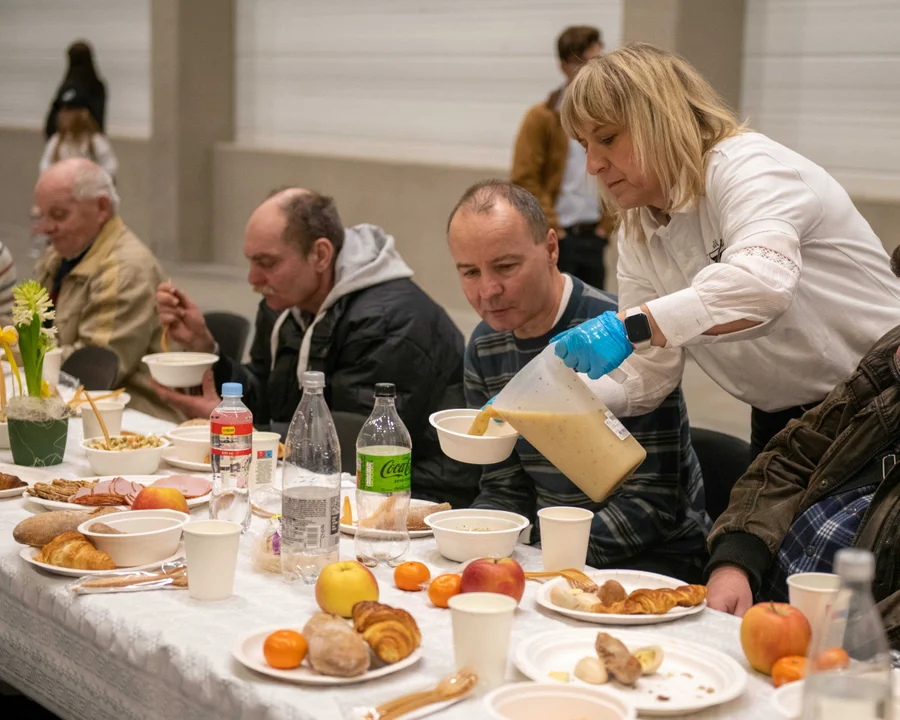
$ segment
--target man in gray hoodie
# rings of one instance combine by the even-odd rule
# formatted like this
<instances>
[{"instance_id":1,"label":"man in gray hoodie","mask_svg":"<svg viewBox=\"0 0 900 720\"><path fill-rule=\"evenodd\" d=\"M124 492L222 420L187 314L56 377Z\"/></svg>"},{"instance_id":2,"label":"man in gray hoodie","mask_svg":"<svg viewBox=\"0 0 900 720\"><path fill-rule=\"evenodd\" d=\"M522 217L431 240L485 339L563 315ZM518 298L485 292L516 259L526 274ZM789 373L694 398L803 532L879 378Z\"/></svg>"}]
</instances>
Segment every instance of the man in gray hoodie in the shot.
<instances>
[{"instance_id":1,"label":"man in gray hoodie","mask_svg":"<svg viewBox=\"0 0 900 720\"><path fill-rule=\"evenodd\" d=\"M477 493L478 478L443 456L428 418L433 411L453 407L465 407L462 386L464 339L447 314L410 279L413 273L396 250L393 237L374 225L362 224L344 229L332 198L307 190L292 188L272 194L251 216L245 232L245 255L250 263L249 281L264 298L259 306L250 363L242 365L223 356L205 379L202 396L189 396L156 386L159 395L192 417L207 418L219 401L218 390L223 382L242 382L245 403L252 410L256 427L268 424L284 435L301 397L299 378L305 370L324 371L326 378L325 396L341 435L345 469L353 468L347 451L373 406L375 382L391 382L397 386L397 408L413 439L412 496L467 507ZM165 282L156 291L160 318L171 339L188 350L211 352L217 347L200 310L184 292Z\"/></svg>"}]
</instances>

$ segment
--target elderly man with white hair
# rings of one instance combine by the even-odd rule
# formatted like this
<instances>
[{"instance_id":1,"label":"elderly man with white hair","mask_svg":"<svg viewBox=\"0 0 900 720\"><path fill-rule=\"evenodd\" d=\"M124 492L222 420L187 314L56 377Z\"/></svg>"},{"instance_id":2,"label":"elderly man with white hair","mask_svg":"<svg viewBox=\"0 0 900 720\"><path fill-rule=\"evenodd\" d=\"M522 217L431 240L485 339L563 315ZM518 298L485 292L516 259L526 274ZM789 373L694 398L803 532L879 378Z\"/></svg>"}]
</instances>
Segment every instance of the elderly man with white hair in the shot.
<instances>
[{"instance_id":1,"label":"elderly man with white hair","mask_svg":"<svg viewBox=\"0 0 900 720\"><path fill-rule=\"evenodd\" d=\"M155 299L156 287L166 278L156 258L125 224L118 214L119 199L110 176L100 167L86 158L63 160L41 173L35 189L35 204L39 217L40 231L48 236L51 243L38 260L34 277L48 289L57 308L58 341L65 358L78 348L91 345L109 347L119 358L118 384L125 387L132 399L130 407L166 419L179 419L177 412L162 402L150 387L150 375L140 359L146 354L160 351L161 329Z\"/></svg>"}]
</instances>

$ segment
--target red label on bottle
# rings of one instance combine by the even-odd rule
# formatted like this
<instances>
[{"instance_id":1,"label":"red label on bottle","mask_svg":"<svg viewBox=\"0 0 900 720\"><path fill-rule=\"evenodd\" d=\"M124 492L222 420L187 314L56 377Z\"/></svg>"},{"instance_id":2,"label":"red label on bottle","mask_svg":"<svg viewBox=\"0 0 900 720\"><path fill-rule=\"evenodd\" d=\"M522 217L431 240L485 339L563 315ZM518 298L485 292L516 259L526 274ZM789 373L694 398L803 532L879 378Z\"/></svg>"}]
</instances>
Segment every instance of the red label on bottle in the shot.
<instances>
[{"instance_id":1,"label":"red label on bottle","mask_svg":"<svg viewBox=\"0 0 900 720\"><path fill-rule=\"evenodd\" d=\"M228 457L232 457L251 456L252 452L251 448L236 449L224 448L211 448L210 451L212 455Z\"/></svg>"},{"instance_id":2,"label":"red label on bottle","mask_svg":"<svg viewBox=\"0 0 900 720\"><path fill-rule=\"evenodd\" d=\"M236 424L229 424L217 422L211 422L211 434L216 435L221 435L231 437L238 436L251 435L253 431L252 423Z\"/></svg>"}]
</instances>

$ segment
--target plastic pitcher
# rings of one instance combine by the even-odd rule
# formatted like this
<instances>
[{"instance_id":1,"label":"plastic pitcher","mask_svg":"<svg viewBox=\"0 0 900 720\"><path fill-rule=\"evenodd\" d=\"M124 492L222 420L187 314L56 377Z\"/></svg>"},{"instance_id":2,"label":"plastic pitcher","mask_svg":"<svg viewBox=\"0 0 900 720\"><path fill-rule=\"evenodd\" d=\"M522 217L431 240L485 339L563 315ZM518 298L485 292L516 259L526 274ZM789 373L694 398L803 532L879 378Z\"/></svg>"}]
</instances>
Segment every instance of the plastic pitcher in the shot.
<instances>
[{"instance_id":1,"label":"plastic pitcher","mask_svg":"<svg viewBox=\"0 0 900 720\"><path fill-rule=\"evenodd\" d=\"M573 370L568 368L554 353L554 346L550 345L516 374L494 400L492 408L593 501L602 501L646 459L646 451Z\"/></svg>"}]
</instances>

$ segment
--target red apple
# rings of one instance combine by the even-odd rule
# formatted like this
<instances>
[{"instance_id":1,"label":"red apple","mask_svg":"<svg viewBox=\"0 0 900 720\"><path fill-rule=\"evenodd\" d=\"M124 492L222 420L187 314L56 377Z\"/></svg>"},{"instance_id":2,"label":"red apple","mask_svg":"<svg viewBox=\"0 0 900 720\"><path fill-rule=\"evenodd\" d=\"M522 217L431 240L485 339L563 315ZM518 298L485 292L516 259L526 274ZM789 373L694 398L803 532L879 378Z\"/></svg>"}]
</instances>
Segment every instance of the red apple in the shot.
<instances>
[{"instance_id":1,"label":"red apple","mask_svg":"<svg viewBox=\"0 0 900 720\"><path fill-rule=\"evenodd\" d=\"M524 572L518 562L511 558L479 558L469 563L462 573L461 588L461 593L474 592L493 592L507 595L519 602L523 596L526 582Z\"/></svg>"},{"instance_id":2,"label":"red apple","mask_svg":"<svg viewBox=\"0 0 900 720\"><path fill-rule=\"evenodd\" d=\"M800 610L784 603L765 602L754 605L743 617L740 630L740 639L744 654L752 667L760 672L770 675L775 662L784 656L805 656L811 637L811 629L808 620Z\"/></svg>"},{"instance_id":3,"label":"red apple","mask_svg":"<svg viewBox=\"0 0 900 720\"><path fill-rule=\"evenodd\" d=\"M170 509L190 514L190 509L184 496L179 489L172 488L157 487L149 486L139 492L132 504L131 510Z\"/></svg>"},{"instance_id":4,"label":"red apple","mask_svg":"<svg viewBox=\"0 0 900 720\"><path fill-rule=\"evenodd\" d=\"M377 601L379 597L379 590L376 578L367 567L356 561L349 560L329 564L322 569L316 583L315 590L316 600L322 610L348 618L352 616L352 608L358 601Z\"/></svg>"}]
</instances>

